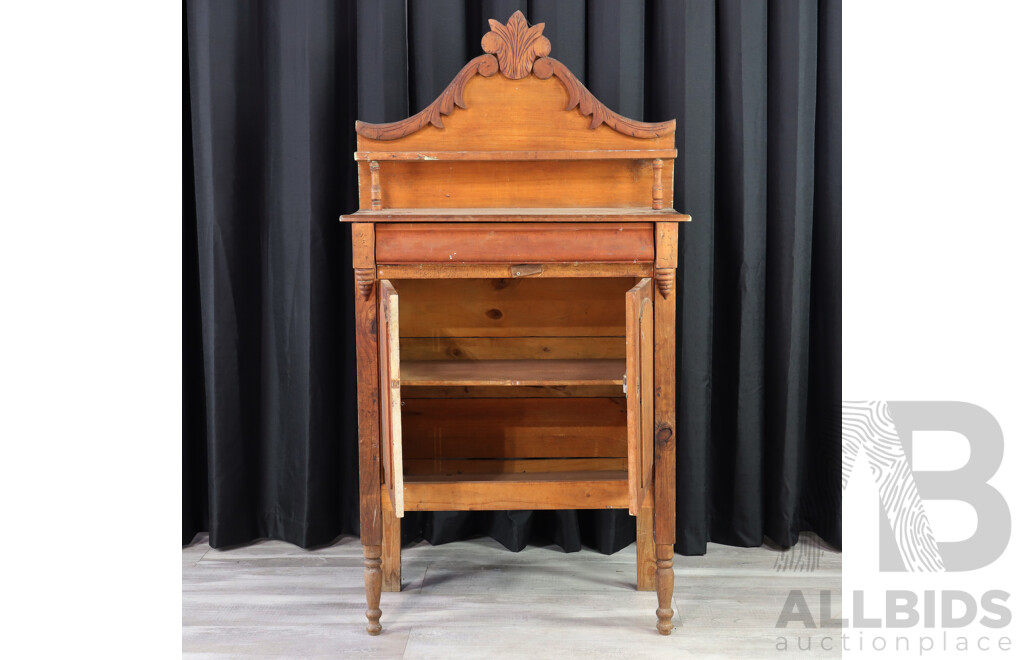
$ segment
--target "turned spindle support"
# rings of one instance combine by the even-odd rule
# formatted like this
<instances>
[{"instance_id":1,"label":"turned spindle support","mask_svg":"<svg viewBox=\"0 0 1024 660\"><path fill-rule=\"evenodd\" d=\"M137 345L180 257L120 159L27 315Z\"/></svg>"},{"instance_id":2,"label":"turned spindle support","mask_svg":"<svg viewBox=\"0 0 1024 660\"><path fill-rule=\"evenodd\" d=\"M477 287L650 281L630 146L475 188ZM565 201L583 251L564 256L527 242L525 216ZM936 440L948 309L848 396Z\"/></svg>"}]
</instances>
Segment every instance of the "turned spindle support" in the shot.
<instances>
[{"instance_id":1,"label":"turned spindle support","mask_svg":"<svg viewBox=\"0 0 1024 660\"><path fill-rule=\"evenodd\" d=\"M664 164L661 158L653 160L653 175L652 198L652 209L656 210L660 210L664 208L664 192L662 180L662 175Z\"/></svg>"},{"instance_id":2,"label":"turned spindle support","mask_svg":"<svg viewBox=\"0 0 1024 660\"><path fill-rule=\"evenodd\" d=\"M370 161L369 166L371 177L371 210L382 210L382 191L380 181L380 164L376 161Z\"/></svg>"},{"instance_id":3,"label":"turned spindle support","mask_svg":"<svg viewBox=\"0 0 1024 660\"><path fill-rule=\"evenodd\" d=\"M658 620L657 627L658 632L663 635L669 635L674 627L672 619L674 613L671 606L674 583L673 558L673 546L666 544L656 544L656 564L655 581L659 606L656 612Z\"/></svg>"},{"instance_id":4,"label":"turned spindle support","mask_svg":"<svg viewBox=\"0 0 1024 660\"><path fill-rule=\"evenodd\" d=\"M380 634L382 627L380 623L381 611L379 607L382 587L382 580L381 557L382 549L380 545L372 546L366 544L363 548L364 556L364 577L367 606L366 615L368 622L366 629L371 636Z\"/></svg>"}]
</instances>

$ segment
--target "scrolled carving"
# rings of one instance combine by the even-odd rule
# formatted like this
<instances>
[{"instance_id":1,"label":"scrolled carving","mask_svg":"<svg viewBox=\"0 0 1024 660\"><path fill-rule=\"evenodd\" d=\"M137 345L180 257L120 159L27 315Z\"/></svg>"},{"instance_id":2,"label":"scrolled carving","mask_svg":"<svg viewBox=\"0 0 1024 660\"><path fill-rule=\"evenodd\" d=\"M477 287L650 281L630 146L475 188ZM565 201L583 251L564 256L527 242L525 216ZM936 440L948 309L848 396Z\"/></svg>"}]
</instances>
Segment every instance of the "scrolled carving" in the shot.
<instances>
[{"instance_id":1,"label":"scrolled carving","mask_svg":"<svg viewBox=\"0 0 1024 660\"><path fill-rule=\"evenodd\" d=\"M372 291L375 280L375 269L371 268L354 268L354 274L355 280L359 294L363 297L364 300L368 299Z\"/></svg>"},{"instance_id":2,"label":"scrolled carving","mask_svg":"<svg viewBox=\"0 0 1024 660\"><path fill-rule=\"evenodd\" d=\"M532 74L543 80L556 76L568 92L569 99L566 112L578 107L582 115L591 117L590 128L595 129L604 124L620 133L639 138L656 138L674 132L676 121L649 123L627 118L607 108L559 61L548 56L551 50L551 43L543 34L544 23L529 26L521 11L516 11L505 25L494 19L489 20L491 29L481 40L482 49L487 53L471 60L432 104L412 117L394 123L376 124L356 121L356 133L364 137L377 140L391 140L404 137L431 124L438 128L445 128L441 117L449 115L455 107L466 108L463 96L465 85L477 74L488 78L499 71L506 77L513 80L523 79Z\"/></svg>"},{"instance_id":3,"label":"scrolled carving","mask_svg":"<svg viewBox=\"0 0 1024 660\"><path fill-rule=\"evenodd\" d=\"M655 268L655 279L657 287L663 298L667 298L671 292L673 288L675 276L675 268Z\"/></svg>"},{"instance_id":4,"label":"scrolled carving","mask_svg":"<svg viewBox=\"0 0 1024 660\"><path fill-rule=\"evenodd\" d=\"M487 78L498 71L498 62L492 54L485 54L472 59L459 73L435 101L422 111L404 120L383 124L372 124L360 121L356 121L356 133L364 137L380 140L396 139L414 132L430 124L440 128L445 128L441 117L449 115L456 106L466 109L463 93L465 86L470 79L478 73Z\"/></svg>"},{"instance_id":5,"label":"scrolled carving","mask_svg":"<svg viewBox=\"0 0 1024 660\"><path fill-rule=\"evenodd\" d=\"M524 78L531 73L535 59L545 57L551 52L551 42L542 35L545 23L529 26L522 12L517 10L505 25L494 19L489 19L491 31L485 34L481 41L482 48L486 52L496 55L502 74L511 79L516 80Z\"/></svg>"},{"instance_id":6,"label":"scrolled carving","mask_svg":"<svg viewBox=\"0 0 1024 660\"><path fill-rule=\"evenodd\" d=\"M569 98L566 110L571 110L578 106L581 114L591 117L590 129L597 129L602 123L621 133L640 138L653 138L668 134L675 130L675 121L648 123L630 119L616 113L605 106L581 83L562 62L545 56L533 64L533 74L541 79L548 79L553 75L560 80L568 92Z\"/></svg>"}]
</instances>

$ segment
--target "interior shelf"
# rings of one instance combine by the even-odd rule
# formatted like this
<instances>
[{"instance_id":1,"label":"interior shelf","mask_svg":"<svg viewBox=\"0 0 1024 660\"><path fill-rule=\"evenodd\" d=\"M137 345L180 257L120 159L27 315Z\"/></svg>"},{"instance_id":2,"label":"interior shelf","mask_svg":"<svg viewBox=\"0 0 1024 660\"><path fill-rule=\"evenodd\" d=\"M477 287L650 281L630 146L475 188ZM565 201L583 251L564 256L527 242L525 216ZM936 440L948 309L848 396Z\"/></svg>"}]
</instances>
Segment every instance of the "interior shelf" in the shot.
<instances>
[{"instance_id":1,"label":"interior shelf","mask_svg":"<svg viewBox=\"0 0 1024 660\"><path fill-rule=\"evenodd\" d=\"M401 366L401 386L557 386L580 385L621 385L626 371L626 361L622 359L527 360L466 360L402 361Z\"/></svg>"},{"instance_id":2,"label":"interior shelf","mask_svg":"<svg viewBox=\"0 0 1024 660\"><path fill-rule=\"evenodd\" d=\"M475 482L479 483L492 482L516 483L579 482L606 481L626 481L628 477L625 470L585 470L569 472L537 472L457 474L408 474L404 476L405 483L412 483Z\"/></svg>"}]
</instances>

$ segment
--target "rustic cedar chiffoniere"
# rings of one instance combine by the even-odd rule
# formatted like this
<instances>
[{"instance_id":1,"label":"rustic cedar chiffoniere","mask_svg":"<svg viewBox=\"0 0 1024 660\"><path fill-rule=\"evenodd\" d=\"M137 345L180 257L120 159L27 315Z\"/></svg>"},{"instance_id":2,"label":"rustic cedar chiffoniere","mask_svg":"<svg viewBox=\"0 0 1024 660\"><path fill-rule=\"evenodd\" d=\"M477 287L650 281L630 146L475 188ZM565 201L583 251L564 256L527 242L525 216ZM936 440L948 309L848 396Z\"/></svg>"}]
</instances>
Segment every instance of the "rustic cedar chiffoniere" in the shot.
<instances>
[{"instance_id":1,"label":"rustic cedar chiffoniere","mask_svg":"<svg viewBox=\"0 0 1024 660\"><path fill-rule=\"evenodd\" d=\"M529 26L519 11L504 26L493 19L482 43L485 53L469 61L435 102L415 116L390 124L356 123L361 210L342 219L352 224L358 392L361 519L369 634L381 632L380 594L401 589L400 520L407 511L627 508L637 519L638 589L658 591L657 630L671 632L675 490L675 282L678 222L690 220L672 209L675 122L645 123L619 116L600 103L560 61L547 57L551 47L541 24Z\"/></svg>"}]
</instances>

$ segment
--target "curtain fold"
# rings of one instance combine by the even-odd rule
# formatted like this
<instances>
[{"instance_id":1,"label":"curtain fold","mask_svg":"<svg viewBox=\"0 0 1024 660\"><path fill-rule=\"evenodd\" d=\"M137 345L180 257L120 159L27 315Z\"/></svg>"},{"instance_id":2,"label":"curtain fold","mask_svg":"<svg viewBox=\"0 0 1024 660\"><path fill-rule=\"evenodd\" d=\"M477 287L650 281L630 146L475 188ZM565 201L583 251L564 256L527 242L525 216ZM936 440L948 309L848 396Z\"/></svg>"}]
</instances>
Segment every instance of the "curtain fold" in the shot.
<instances>
[{"instance_id":1,"label":"curtain fold","mask_svg":"<svg viewBox=\"0 0 1024 660\"><path fill-rule=\"evenodd\" d=\"M205 530L216 548L272 537L310 548L359 531L350 241L337 215L357 209L353 121L394 122L429 105L468 59L478 53L488 17L504 22L517 9L532 23L545 22L553 56L565 62L603 102L618 112L650 121L678 119L675 207L695 219L681 228L678 294L677 552L700 555L709 541L750 546L768 537L784 547L794 544L800 531L813 530L834 546L841 546L840 449L837 409L840 377L840 3L809 2L541 0L319 1L230 3L190 0L186 3L184 82L185 111L183 338L183 543ZM516 550L530 543L556 543L570 552L586 545L610 554L635 540L635 521L623 511L408 513L402 538L442 543L483 533Z\"/></svg>"}]
</instances>

